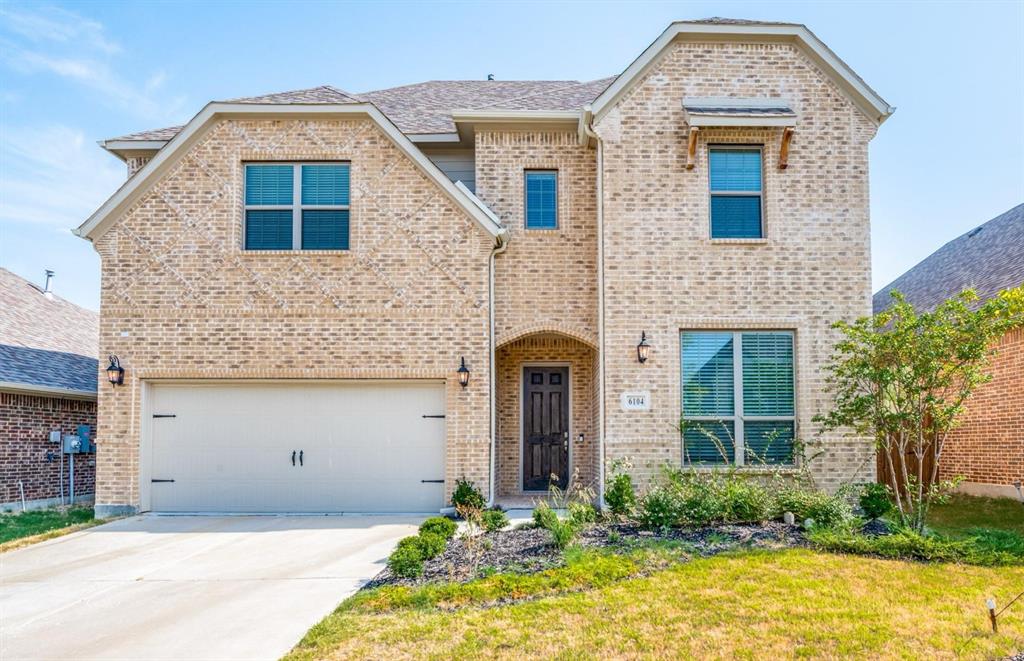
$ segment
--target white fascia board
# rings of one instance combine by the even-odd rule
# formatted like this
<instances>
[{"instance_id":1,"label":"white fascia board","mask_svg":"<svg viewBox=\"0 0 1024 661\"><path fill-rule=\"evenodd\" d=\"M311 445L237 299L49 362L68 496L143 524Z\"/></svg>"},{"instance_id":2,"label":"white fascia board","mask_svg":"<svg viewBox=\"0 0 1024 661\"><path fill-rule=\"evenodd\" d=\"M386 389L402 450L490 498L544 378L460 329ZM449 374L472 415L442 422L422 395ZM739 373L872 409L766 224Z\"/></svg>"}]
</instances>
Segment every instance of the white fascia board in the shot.
<instances>
[{"instance_id":1,"label":"white fascia board","mask_svg":"<svg viewBox=\"0 0 1024 661\"><path fill-rule=\"evenodd\" d=\"M743 114L729 115L696 115L690 114L686 117L688 126L695 127L796 127L796 116L752 116Z\"/></svg>"},{"instance_id":2,"label":"white fascia board","mask_svg":"<svg viewBox=\"0 0 1024 661\"><path fill-rule=\"evenodd\" d=\"M720 107L743 108L792 108L788 99L777 97L683 97L682 102L683 107Z\"/></svg>"},{"instance_id":3,"label":"white fascia board","mask_svg":"<svg viewBox=\"0 0 1024 661\"><path fill-rule=\"evenodd\" d=\"M457 132L455 133L444 133L422 134L406 134L410 141L414 143L460 143L460 138Z\"/></svg>"},{"instance_id":4,"label":"white fascia board","mask_svg":"<svg viewBox=\"0 0 1024 661\"><path fill-rule=\"evenodd\" d=\"M795 43L803 49L810 59L823 69L865 114L870 119L877 124L884 122L895 110L866 84L852 69L841 60L803 25L792 25L753 24L749 25L688 23L681 22L670 25L592 104L595 120L602 118L630 87L652 68L660 55L677 38L696 40L704 38L720 41L754 42L761 41L787 41Z\"/></svg>"},{"instance_id":5,"label":"white fascia board","mask_svg":"<svg viewBox=\"0 0 1024 661\"><path fill-rule=\"evenodd\" d=\"M472 217L493 237L497 238L502 228L472 200L460 190L388 119L373 104L258 104L213 102L208 104L133 177L126 181L105 203L73 232L78 236L93 240L110 220L126 210L146 189L150 182L170 168L179 152L185 151L198 140L204 130L218 117L256 117L260 116L295 117L313 117L347 115L365 115L370 117L403 153L407 156L457 204Z\"/></svg>"},{"instance_id":6,"label":"white fascia board","mask_svg":"<svg viewBox=\"0 0 1024 661\"><path fill-rule=\"evenodd\" d=\"M579 119L580 111L515 110L454 110L451 114L454 123L482 123L486 122L505 123L551 123L555 122L576 123Z\"/></svg>"},{"instance_id":7,"label":"white fascia board","mask_svg":"<svg viewBox=\"0 0 1024 661\"><path fill-rule=\"evenodd\" d=\"M507 230L501 226L501 222L497 215L481 200L460 180L455 182L455 187L462 192L488 216L494 224L500 227L499 234L506 234Z\"/></svg>"},{"instance_id":8,"label":"white fascia board","mask_svg":"<svg viewBox=\"0 0 1024 661\"><path fill-rule=\"evenodd\" d=\"M167 144L168 141L158 140L106 140L98 143L103 149L114 152L121 151L157 151Z\"/></svg>"},{"instance_id":9,"label":"white fascia board","mask_svg":"<svg viewBox=\"0 0 1024 661\"><path fill-rule=\"evenodd\" d=\"M0 381L0 391L11 392L21 394L30 394L43 396L96 401L97 397L96 392L91 392L18 382Z\"/></svg>"}]
</instances>

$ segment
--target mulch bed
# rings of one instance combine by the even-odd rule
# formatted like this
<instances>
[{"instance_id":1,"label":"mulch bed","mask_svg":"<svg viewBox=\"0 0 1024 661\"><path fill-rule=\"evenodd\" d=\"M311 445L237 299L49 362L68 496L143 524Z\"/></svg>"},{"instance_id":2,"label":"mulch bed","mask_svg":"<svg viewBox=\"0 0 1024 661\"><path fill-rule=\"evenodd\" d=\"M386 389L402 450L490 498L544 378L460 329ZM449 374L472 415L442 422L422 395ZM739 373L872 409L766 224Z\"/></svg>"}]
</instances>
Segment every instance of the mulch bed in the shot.
<instances>
[{"instance_id":1,"label":"mulch bed","mask_svg":"<svg viewBox=\"0 0 1024 661\"><path fill-rule=\"evenodd\" d=\"M458 537L450 541L445 551L437 557L425 562L423 575L414 579L398 578L386 568L366 584L366 588L393 585L415 586L438 581L469 581L480 575L481 571L496 572L532 573L564 565L563 555L551 542L550 534L546 530L527 527L486 534L478 539L480 557L475 573L471 567L471 553L464 540ZM619 548L625 551L645 540L674 540L686 543L692 555L705 557L740 549L779 549L803 546L806 542L800 527L776 522L759 524L718 525L701 528L672 529L663 533L648 532L630 524L608 523L595 524L581 531L577 543L584 548Z\"/></svg>"}]
</instances>

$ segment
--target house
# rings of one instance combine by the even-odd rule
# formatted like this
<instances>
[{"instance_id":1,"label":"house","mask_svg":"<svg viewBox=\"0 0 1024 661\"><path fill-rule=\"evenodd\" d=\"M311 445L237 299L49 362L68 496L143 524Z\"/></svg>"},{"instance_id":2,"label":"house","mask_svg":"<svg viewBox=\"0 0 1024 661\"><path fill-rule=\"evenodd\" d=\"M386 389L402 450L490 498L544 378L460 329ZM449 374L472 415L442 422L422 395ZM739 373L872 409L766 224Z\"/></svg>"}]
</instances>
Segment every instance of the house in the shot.
<instances>
[{"instance_id":1,"label":"house","mask_svg":"<svg viewBox=\"0 0 1024 661\"><path fill-rule=\"evenodd\" d=\"M40 287L0 267L0 460L0 509L34 508L69 502L73 492L76 501L91 499L94 491L95 461L93 454L84 453L74 456L64 453L62 443L50 440L55 431L62 440L65 435L77 435L80 425L95 430L98 368L98 314L62 299L51 290L53 271L47 271L45 285Z\"/></svg>"},{"instance_id":2,"label":"house","mask_svg":"<svg viewBox=\"0 0 1024 661\"><path fill-rule=\"evenodd\" d=\"M1020 487L1024 479L1024 329L1008 331L994 347L995 353L988 369L993 379L977 389L967 402L958 427L947 436L939 463L940 480L963 479L960 489L970 494L1022 498ZM873 304L876 314L889 306L892 291L899 290L918 311L931 310L940 303L970 287L979 294L978 305L1004 290L1024 285L1024 204L1020 204L948 243L875 294Z\"/></svg>"},{"instance_id":3,"label":"house","mask_svg":"<svg viewBox=\"0 0 1024 661\"><path fill-rule=\"evenodd\" d=\"M102 256L101 349L125 367L123 385L99 390L98 513L141 511L436 511L446 505L457 479L468 478L493 502L512 504L576 477L600 493L611 461L629 457L638 483L648 485L664 464L739 465L750 471L794 470L793 440L816 433L811 417L827 408L822 367L837 336L830 323L870 313L868 143L893 109L803 25L715 19L673 23L618 76L594 81L434 81L358 94L325 87L210 103L185 125L106 140L101 144L128 164L129 180L77 230ZM872 441L836 433L823 439L827 452L809 467L823 487L873 476Z\"/></svg>"}]
</instances>

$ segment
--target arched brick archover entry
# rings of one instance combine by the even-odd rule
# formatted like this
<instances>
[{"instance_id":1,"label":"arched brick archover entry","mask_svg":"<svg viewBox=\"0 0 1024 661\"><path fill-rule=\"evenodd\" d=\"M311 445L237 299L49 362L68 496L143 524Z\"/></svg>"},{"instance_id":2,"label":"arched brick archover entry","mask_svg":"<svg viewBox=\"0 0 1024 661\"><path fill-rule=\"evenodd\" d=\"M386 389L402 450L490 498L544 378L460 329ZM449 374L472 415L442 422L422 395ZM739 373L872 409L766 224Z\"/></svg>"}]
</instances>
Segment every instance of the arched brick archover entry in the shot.
<instances>
[{"instance_id":1,"label":"arched brick archover entry","mask_svg":"<svg viewBox=\"0 0 1024 661\"><path fill-rule=\"evenodd\" d=\"M524 374L528 369L537 367L564 368L569 380L567 410L569 439L568 467L569 477L575 475L580 483L596 488L600 469L597 437L598 395L597 381L598 355L593 338L589 338L578 329L571 329L572 333L553 330L549 325L531 332L521 328L505 336L496 350L496 407L497 411L496 480L498 501L513 502L535 492L524 488L524 436L522 426L524 418Z\"/></svg>"},{"instance_id":2,"label":"arched brick archover entry","mask_svg":"<svg viewBox=\"0 0 1024 661\"><path fill-rule=\"evenodd\" d=\"M596 334L582 327L561 323L537 322L515 328L499 336L496 341L495 345L498 349L511 343L530 336L551 335L558 335L577 340L594 350L598 350L598 342Z\"/></svg>"}]
</instances>

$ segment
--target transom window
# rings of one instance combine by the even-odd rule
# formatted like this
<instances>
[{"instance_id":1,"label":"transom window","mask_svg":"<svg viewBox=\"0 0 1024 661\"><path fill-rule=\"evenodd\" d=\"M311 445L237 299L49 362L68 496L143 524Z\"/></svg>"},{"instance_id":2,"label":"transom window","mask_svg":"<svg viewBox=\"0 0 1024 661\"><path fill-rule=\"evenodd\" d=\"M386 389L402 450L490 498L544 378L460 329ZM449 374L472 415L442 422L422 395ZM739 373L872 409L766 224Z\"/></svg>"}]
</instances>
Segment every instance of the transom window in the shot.
<instances>
[{"instance_id":1,"label":"transom window","mask_svg":"<svg viewBox=\"0 0 1024 661\"><path fill-rule=\"evenodd\" d=\"M762 205L762 153L759 147L730 147L709 147L711 238L763 238Z\"/></svg>"},{"instance_id":2,"label":"transom window","mask_svg":"<svg viewBox=\"0 0 1024 661\"><path fill-rule=\"evenodd\" d=\"M348 163L253 163L245 165L245 213L244 246L245 250L349 250L349 201L350 167Z\"/></svg>"},{"instance_id":3,"label":"transom window","mask_svg":"<svg viewBox=\"0 0 1024 661\"><path fill-rule=\"evenodd\" d=\"M558 225L557 208L557 170L528 170L525 174L525 229L557 229Z\"/></svg>"},{"instance_id":4,"label":"transom window","mask_svg":"<svg viewBox=\"0 0 1024 661\"><path fill-rule=\"evenodd\" d=\"M683 433L683 457L686 464L733 464L738 465L792 464L795 433L795 390L793 360L793 333L786 331L750 332L685 331L681 333L681 354Z\"/></svg>"}]
</instances>

